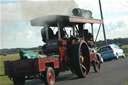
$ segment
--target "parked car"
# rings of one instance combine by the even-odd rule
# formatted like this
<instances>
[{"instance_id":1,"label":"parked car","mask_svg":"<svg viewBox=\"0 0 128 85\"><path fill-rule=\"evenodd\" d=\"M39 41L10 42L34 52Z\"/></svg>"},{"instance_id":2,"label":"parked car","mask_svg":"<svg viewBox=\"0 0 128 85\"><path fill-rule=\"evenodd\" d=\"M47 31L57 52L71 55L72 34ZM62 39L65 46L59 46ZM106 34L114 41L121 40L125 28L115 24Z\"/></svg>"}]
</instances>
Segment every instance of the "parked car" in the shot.
<instances>
[{"instance_id":1,"label":"parked car","mask_svg":"<svg viewBox=\"0 0 128 85\"><path fill-rule=\"evenodd\" d=\"M96 54L99 58L100 59L100 63L103 63L104 62L103 58L102 58L100 53L99 53L93 48L91 48L90 51L92 53L96 53Z\"/></svg>"},{"instance_id":2,"label":"parked car","mask_svg":"<svg viewBox=\"0 0 128 85\"><path fill-rule=\"evenodd\" d=\"M119 57L123 57L124 59L125 55L123 51L118 45L114 44L109 44L111 45L104 46L100 48L98 52L100 53L104 60L107 59L113 58L118 59Z\"/></svg>"}]
</instances>

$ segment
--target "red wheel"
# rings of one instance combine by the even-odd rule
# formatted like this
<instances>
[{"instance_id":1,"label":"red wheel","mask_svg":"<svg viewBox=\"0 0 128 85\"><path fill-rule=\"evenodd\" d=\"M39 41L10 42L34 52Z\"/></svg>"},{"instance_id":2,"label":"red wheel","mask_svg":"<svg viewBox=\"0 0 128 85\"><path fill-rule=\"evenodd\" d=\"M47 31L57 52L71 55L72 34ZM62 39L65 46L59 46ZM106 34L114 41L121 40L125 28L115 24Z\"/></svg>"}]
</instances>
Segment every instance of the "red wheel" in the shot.
<instances>
[{"instance_id":1,"label":"red wheel","mask_svg":"<svg viewBox=\"0 0 128 85\"><path fill-rule=\"evenodd\" d=\"M87 42L82 41L78 43L77 43L73 46L72 57L71 56L71 61L72 65L71 63L74 72L77 76L81 78L87 76L89 74L90 68L90 62L89 49L86 43Z\"/></svg>"},{"instance_id":2,"label":"red wheel","mask_svg":"<svg viewBox=\"0 0 128 85\"><path fill-rule=\"evenodd\" d=\"M55 81L55 76L54 71L52 67L48 67L46 70L45 74L45 78L44 79L45 85L54 85Z\"/></svg>"},{"instance_id":3,"label":"red wheel","mask_svg":"<svg viewBox=\"0 0 128 85\"><path fill-rule=\"evenodd\" d=\"M96 55L96 59L92 62L93 67L95 72L99 72L100 70L101 63L98 55Z\"/></svg>"}]
</instances>

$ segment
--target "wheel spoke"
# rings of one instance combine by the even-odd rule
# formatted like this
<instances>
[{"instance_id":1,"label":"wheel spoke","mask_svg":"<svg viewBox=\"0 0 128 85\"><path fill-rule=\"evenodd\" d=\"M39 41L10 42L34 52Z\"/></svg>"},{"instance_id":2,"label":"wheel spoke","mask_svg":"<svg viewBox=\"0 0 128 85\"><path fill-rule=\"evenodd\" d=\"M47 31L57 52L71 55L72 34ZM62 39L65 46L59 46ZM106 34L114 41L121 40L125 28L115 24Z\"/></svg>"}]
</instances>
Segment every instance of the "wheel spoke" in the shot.
<instances>
[{"instance_id":1,"label":"wheel spoke","mask_svg":"<svg viewBox=\"0 0 128 85\"><path fill-rule=\"evenodd\" d=\"M85 71L87 71L86 67L84 65L80 64L82 68L84 68Z\"/></svg>"}]
</instances>

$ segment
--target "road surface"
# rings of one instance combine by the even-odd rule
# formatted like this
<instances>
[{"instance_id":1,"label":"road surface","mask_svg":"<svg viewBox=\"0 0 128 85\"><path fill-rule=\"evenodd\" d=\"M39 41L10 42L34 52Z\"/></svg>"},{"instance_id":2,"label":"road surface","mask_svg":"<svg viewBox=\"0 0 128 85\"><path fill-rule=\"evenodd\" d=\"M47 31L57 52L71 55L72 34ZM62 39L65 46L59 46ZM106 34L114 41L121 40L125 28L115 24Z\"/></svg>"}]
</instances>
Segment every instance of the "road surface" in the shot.
<instances>
[{"instance_id":1,"label":"road surface","mask_svg":"<svg viewBox=\"0 0 128 85\"><path fill-rule=\"evenodd\" d=\"M115 60L104 62L102 65L101 71L99 73L95 73L92 67L89 75L89 76L85 78L79 78L75 75L70 72L71 71L65 72L63 73L59 75L59 76L56 80L55 85L126 85L127 82L127 85L128 85L128 57L124 58L125 59L121 58L119 60ZM40 80L32 80L34 81L30 81L25 84L27 85L44 85L44 83Z\"/></svg>"}]
</instances>

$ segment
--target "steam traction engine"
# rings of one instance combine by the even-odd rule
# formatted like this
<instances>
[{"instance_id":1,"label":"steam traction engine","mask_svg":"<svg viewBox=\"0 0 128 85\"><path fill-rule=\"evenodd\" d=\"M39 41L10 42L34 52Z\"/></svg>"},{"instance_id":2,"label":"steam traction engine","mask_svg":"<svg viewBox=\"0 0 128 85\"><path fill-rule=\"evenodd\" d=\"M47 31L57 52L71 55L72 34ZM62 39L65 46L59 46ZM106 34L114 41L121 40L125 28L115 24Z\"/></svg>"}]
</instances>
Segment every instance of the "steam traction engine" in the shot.
<instances>
[{"instance_id":1,"label":"steam traction engine","mask_svg":"<svg viewBox=\"0 0 128 85\"><path fill-rule=\"evenodd\" d=\"M23 85L27 79L39 78L43 80L44 81L46 85L54 85L55 79L58 75L60 71L70 70L80 78L86 77L89 74L91 63L94 68L94 72L99 72L100 68L100 56L93 52L90 52L90 49L94 47L94 43L93 28L93 24L98 24L102 25L103 21L98 19L94 19L93 20L91 11L78 9L74 9L73 12L74 16L56 15L45 16L34 19L31 22L32 26L43 26L43 28L41 31L42 35L42 39L46 44L42 47L42 51L38 52L42 55L44 54L48 57L43 58L31 59L25 59L21 60L21 59L13 61L5 61L5 74L6 74L11 78L13 78L14 84L15 85ZM85 26L87 22L91 25L92 33L89 32L88 29L84 29L84 24ZM55 31L56 29L56 33L54 33Z\"/></svg>"}]
</instances>

